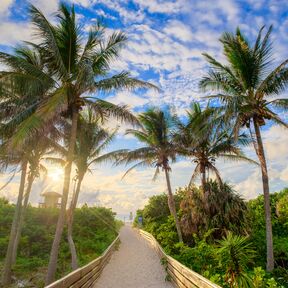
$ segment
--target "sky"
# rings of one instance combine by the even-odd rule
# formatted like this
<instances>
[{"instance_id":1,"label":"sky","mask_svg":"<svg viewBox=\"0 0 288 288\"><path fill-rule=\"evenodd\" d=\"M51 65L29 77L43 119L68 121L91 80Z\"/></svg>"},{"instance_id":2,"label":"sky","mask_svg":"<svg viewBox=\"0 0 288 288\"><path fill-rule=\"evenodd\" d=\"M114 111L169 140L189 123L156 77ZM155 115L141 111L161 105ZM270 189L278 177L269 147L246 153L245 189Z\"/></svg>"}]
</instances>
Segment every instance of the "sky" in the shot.
<instances>
[{"instance_id":1,"label":"sky","mask_svg":"<svg viewBox=\"0 0 288 288\"><path fill-rule=\"evenodd\" d=\"M264 25L268 26L273 25L272 37L275 65L288 57L288 0L167 0L71 0L75 5L78 20L85 32L102 17L110 33L115 30L121 30L126 33L129 39L121 54L120 59L113 64L113 71L129 70L133 76L157 84L161 91L121 92L107 95L106 99L117 104L127 104L134 113L140 112L151 106L164 107L169 105L183 116L192 100L204 104L205 100L198 88L198 82L207 71L207 65L202 55L203 51L224 62L219 38L224 31L233 32L238 26L252 42L254 41L258 31ZM79 204L111 206L120 216L143 207L151 195L163 193L166 191L164 177L161 173L157 181L152 182L154 168L136 170L121 181L125 167L114 167L111 163L93 168L93 173L86 176L82 188ZM32 30L27 13L28 0L0 0L0 51L12 52L12 47L24 40L33 40ZM271 191L276 191L288 186L288 132L282 128L268 124L262 132L268 160L268 165L271 182ZM233 185L236 191L246 199L254 198L262 192L260 168L242 162L235 163L218 161L217 164L223 179ZM40 195L45 189L61 192L62 182L62 169L51 166L46 180L40 179L34 185L30 201L35 206L40 200ZM171 182L174 190L188 184L194 167L190 161L181 159L172 166ZM59 0L33 0L29 2L40 9L53 22L52 12L56 12ZM121 133L111 146L109 150L140 147L140 143ZM6 197L14 202L18 193L19 174L0 192L0 196ZM256 159L253 149L249 147L245 151L249 157ZM0 177L0 184L7 180L8 176L5 174ZM282 118L288 120L288 115L280 111ZM125 131L126 126L121 126L121 132ZM288 93L284 93L281 97L288 97Z\"/></svg>"}]
</instances>

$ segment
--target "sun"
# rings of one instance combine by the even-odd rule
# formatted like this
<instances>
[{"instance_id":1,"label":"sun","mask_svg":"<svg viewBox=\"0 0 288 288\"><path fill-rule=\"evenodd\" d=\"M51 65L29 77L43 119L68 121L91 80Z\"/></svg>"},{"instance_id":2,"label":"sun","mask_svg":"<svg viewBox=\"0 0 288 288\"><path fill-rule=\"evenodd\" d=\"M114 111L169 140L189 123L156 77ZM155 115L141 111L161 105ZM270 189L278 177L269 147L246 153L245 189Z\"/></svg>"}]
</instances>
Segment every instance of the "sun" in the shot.
<instances>
[{"instance_id":1,"label":"sun","mask_svg":"<svg viewBox=\"0 0 288 288\"><path fill-rule=\"evenodd\" d=\"M48 173L50 179L56 182L61 181L59 180L63 179L63 169L57 167L53 167L52 169L51 167L51 171L50 169Z\"/></svg>"}]
</instances>

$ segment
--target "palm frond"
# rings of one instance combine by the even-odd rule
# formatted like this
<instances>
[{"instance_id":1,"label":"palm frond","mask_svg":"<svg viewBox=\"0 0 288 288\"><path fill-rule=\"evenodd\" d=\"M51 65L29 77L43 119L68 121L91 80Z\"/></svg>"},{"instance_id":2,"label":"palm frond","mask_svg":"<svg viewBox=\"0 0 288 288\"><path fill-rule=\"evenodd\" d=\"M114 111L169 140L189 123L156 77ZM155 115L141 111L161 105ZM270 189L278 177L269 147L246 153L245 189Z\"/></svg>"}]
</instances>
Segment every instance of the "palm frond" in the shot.
<instances>
[{"instance_id":1,"label":"palm frond","mask_svg":"<svg viewBox=\"0 0 288 288\"><path fill-rule=\"evenodd\" d=\"M98 99L94 102L87 99L85 99L85 102L91 106L91 107L97 115L103 119L101 120L106 120L110 118L114 118L121 121L121 122L125 122L134 125L138 125L139 121L138 120L129 110L126 105L117 105L110 102L104 100Z\"/></svg>"},{"instance_id":2,"label":"palm frond","mask_svg":"<svg viewBox=\"0 0 288 288\"><path fill-rule=\"evenodd\" d=\"M139 88L151 89L159 90L157 86L153 84L143 81L139 80L135 78L131 77L129 72L122 72L120 73L109 78L108 78L95 82L95 89L96 91L100 91L106 93L108 93L114 90L118 90L122 89L129 90L133 90Z\"/></svg>"},{"instance_id":3,"label":"palm frond","mask_svg":"<svg viewBox=\"0 0 288 288\"><path fill-rule=\"evenodd\" d=\"M224 154L219 154L219 158L221 158L225 160L232 161L244 161L250 163L250 164L259 165L259 163L258 162L243 155Z\"/></svg>"},{"instance_id":4,"label":"palm frond","mask_svg":"<svg viewBox=\"0 0 288 288\"><path fill-rule=\"evenodd\" d=\"M137 163L128 169L122 177L123 180L127 175L128 174L133 170L139 167L147 167L152 166L152 163L148 162L145 160L142 161Z\"/></svg>"},{"instance_id":5,"label":"palm frond","mask_svg":"<svg viewBox=\"0 0 288 288\"><path fill-rule=\"evenodd\" d=\"M65 66L60 50L58 46L55 28L52 26L40 10L38 10L35 6L31 5L29 9L30 14L32 23L36 28L35 33L35 37L41 39L41 45L45 51L46 60L54 64L55 65L60 77L64 76L66 77L68 72Z\"/></svg>"}]
</instances>

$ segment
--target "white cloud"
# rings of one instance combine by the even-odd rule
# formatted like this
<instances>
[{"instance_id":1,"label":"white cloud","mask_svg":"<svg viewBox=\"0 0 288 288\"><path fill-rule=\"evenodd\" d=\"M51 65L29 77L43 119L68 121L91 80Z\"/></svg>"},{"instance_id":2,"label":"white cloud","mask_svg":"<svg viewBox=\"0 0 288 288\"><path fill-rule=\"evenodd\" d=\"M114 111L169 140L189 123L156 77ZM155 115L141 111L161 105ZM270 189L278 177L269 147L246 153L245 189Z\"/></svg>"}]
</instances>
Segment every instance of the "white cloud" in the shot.
<instances>
[{"instance_id":1,"label":"white cloud","mask_svg":"<svg viewBox=\"0 0 288 288\"><path fill-rule=\"evenodd\" d=\"M192 32L189 26L185 25L183 22L176 20L173 20L169 21L165 28L163 30L165 33L175 38L185 42L188 42L192 40Z\"/></svg>"},{"instance_id":2,"label":"white cloud","mask_svg":"<svg viewBox=\"0 0 288 288\"><path fill-rule=\"evenodd\" d=\"M27 41L31 40L31 29L32 27L29 23L25 22L14 22L4 21L0 23L0 41L2 45L14 45L19 42L24 40Z\"/></svg>"},{"instance_id":3,"label":"white cloud","mask_svg":"<svg viewBox=\"0 0 288 288\"><path fill-rule=\"evenodd\" d=\"M196 11L202 12L204 18L206 19L205 15L204 14L211 11L215 15L221 16L225 16L226 20L232 23L232 22L235 23L238 19L239 7L238 9L237 2L233 0L209 0L207 1L197 1L191 5ZM193 9L189 11L193 14ZM199 19L193 19L196 21Z\"/></svg>"},{"instance_id":4,"label":"white cloud","mask_svg":"<svg viewBox=\"0 0 288 288\"><path fill-rule=\"evenodd\" d=\"M127 104L132 108L136 107L140 107L148 103L149 101L150 100L142 96L141 97L136 95L133 93L124 91L120 91L114 96L108 97L107 100L115 104L127 105Z\"/></svg>"},{"instance_id":5,"label":"white cloud","mask_svg":"<svg viewBox=\"0 0 288 288\"><path fill-rule=\"evenodd\" d=\"M280 178L283 182L284 180L287 184L288 182L288 166L283 170L281 171L279 179Z\"/></svg>"},{"instance_id":6,"label":"white cloud","mask_svg":"<svg viewBox=\"0 0 288 288\"><path fill-rule=\"evenodd\" d=\"M9 12L9 9L12 4L15 1L13 0L1 0L0 5L0 16L3 16L1 15L7 16Z\"/></svg>"},{"instance_id":7,"label":"white cloud","mask_svg":"<svg viewBox=\"0 0 288 288\"><path fill-rule=\"evenodd\" d=\"M31 0L30 3L34 5L44 13L46 17L51 16L51 13L53 13L57 11L59 3L59 0L48 0L50 1L44 0Z\"/></svg>"},{"instance_id":8,"label":"white cloud","mask_svg":"<svg viewBox=\"0 0 288 288\"><path fill-rule=\"evenodd\" d=\"M148 0L150 1L144 0L133 0L133 2L137 4L142 8L146 9L151 13L162 13L173 14L185 11L186 8L187 10L187 4L190 2L186 0L178 0L174 1L164 0Z\"/></svg>"}]
</instances>

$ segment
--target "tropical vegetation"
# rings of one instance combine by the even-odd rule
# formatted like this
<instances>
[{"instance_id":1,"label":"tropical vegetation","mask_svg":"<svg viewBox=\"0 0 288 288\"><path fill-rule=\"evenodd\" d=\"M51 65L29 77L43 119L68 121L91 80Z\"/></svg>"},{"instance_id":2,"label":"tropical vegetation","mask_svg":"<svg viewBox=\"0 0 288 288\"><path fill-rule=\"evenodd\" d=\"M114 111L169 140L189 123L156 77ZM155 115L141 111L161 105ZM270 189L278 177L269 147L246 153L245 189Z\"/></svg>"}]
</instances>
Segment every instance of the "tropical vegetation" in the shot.
<instances>
[{"instance_id":1,"label":"tropical vegetation","mask_svg":"<svg viewBox=\"0 0 288 288\"><path fill-rule=\"evenodd\" d=\"M178 215L183 233L183 243L178 243L176 225L169 213L166 194L152 196L146 206L138 211L133 224L153 234L166 252L186 266L199 273L222 287L287 287L288 280L287 265L288 258L287 215L288 188L271 195L272 224L274 233L275 268L272 273L265 271L265 228L264 199L263 195L249 201L244 201L227 183L219 184L216 180L208 182L211 199L209 203L203 202L204 194L202 187L190 186L179 188L174 196ZM140 215L142 219L142 223L137 222Z\"/></svg>"},{"instance_id":2,"label":"tropical vegetation","mask_svg":"<svg viewBox=\"0 0 288 288\"><path fill-rule=\"evenodd\" d=\"M25 219L21 236L19 240L19 246L17 256L17 260L13 268L13 275L14 283L27 287L44 287L45 279L49 258L49 254L53 239L59 213L59 209L33 207L28 205L26 211ZM110 209L102 207L90 207L84 205L80 208L75 208L74 219L74 231L77 231L74 236L75 245L77 249L78 262L81 266L86 264L102 254L115 238L122 224L115 219L115 215ZM0 198L0 267L3 268L5 256L9 238L9 231L13 220L13 216L16 206L10 203L5 198ZM64 276L71 271L71 257L68 243L65 241L67 230L67 226L61 242L59 257L60 264L57 268L57 278Z\"/></svg>"}]
</instances>

